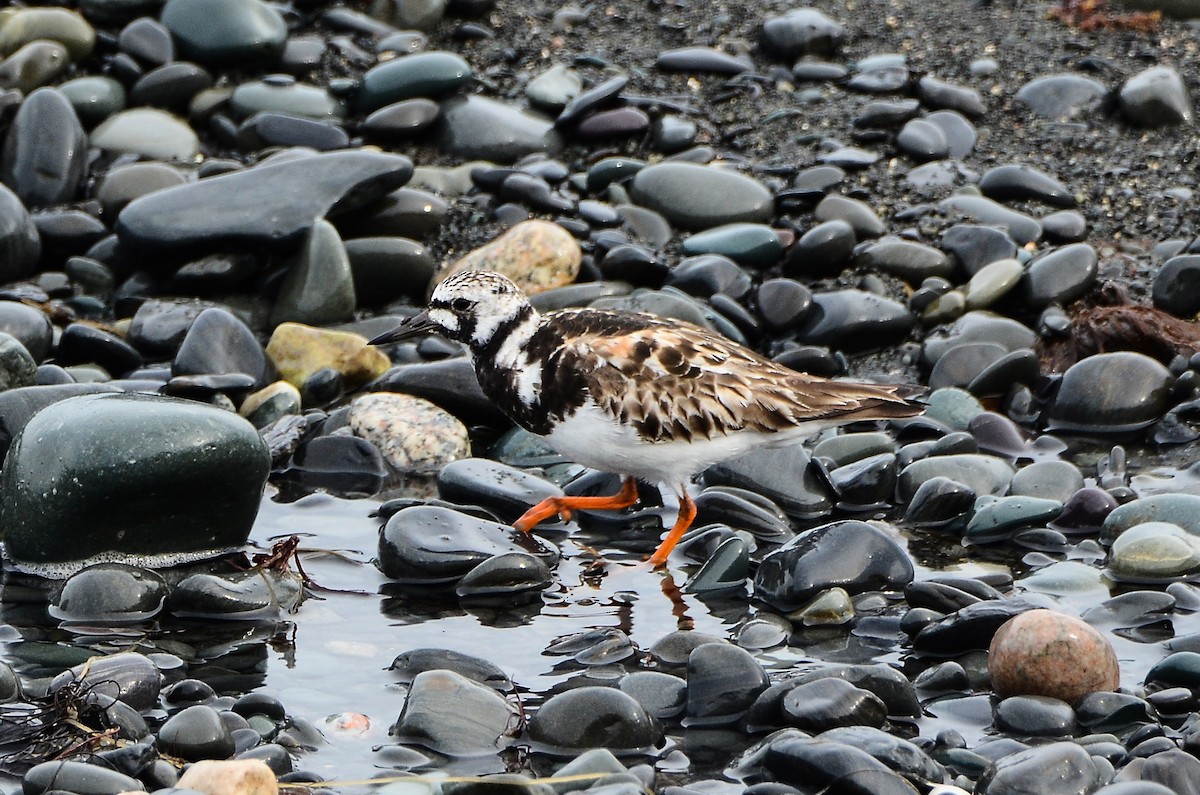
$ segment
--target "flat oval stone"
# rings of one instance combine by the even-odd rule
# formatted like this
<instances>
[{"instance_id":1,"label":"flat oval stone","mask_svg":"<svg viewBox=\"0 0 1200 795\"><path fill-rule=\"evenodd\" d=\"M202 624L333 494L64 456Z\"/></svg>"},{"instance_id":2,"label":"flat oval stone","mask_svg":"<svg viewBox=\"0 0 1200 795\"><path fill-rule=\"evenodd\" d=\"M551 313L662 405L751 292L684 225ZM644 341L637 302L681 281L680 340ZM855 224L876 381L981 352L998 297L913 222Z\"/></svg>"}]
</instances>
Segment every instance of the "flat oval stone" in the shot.
<instances>
[{"instance_id":1,"label":"flat oval stone","mask_svg":"<svg viewBox=\"0 0 1200 795\"><path fill-rule=\"evenodd\" d=\"M450 756L474 756L486 753L494 753L507 744L512 717L512 709L504 697L491 688L448 670L433 670L419 673L413 678L404 707L396 724L395 732L403 742L414 742Z\"/></svg>"},{"instance_id":2,"label":"flat oval stone","mask_svg":"<svg viewBox=\"0 0 1200 795\"><path fill-rule=\"evenodd\" d=\"M1016 102L1025 105L1035 115L1058 121L1064 121L1091 113L1099 109L1109 90L1103 83L1083 75L1071 73L1059 73L1036 78L1021 86L1014 98Z\"/></svg>"},{"instance_id":3,"label":"flat oval stone","mask_svg":"<svg viewBox=\"0 0 1200 795\"><path fill-rule=\"evenodd\" d=\"M974 514L968 522L965 532L967 539L983 543L1009 538L1012 532L1024 527L1030 527L1050 521L1061 513L1063 506L1061 501L1045 498L1022 496L991 497L985 496L976 501Z\"/></svg>"},{"instance_id":4,"label":"flat oval stone","mask_svg":"<svg viewBox=\"0 0 1200 795\"><path fill-rule=\"evenodd\" d=\"M853 265L877 269L896 275L912 284L918 284L926 278L933 276L949 277L953 269L953 264L943 252L929 246L896 238L889 237L878 240L854 256Z\"/></svg>"},{"instance_id":5,"label":"flat oval stone","mask_svg":"<svg viewBox=\"0 0 1200 795\"><path fill-rule=\"evenodd\" d=\"M438 494L447 501L461 504L480 505L506 520L514 520L543 499L562 495L562 490L547 480L499 462L481 458L466 458L446 464L437 473Z\"/></svg>"},{"instance_id":6,"label":"flat oval stone","mask_svg":"<svg viewBox=\"0 0 1200 795\"><path fill-rule=\"evenodd\" d=\"M1169 404L1172 378L1168 370L1155 360L1142 354L1123 351L1090 356L1072 365L1065 373L1049 412L1049 427L1054 430L1100 433L1125 433L1145 427L1161 418Z\"/></svg>"},{"instance_id":7,"label":"flat oval stone","mask_svg":"<svg viewBox=\"0 0 1200 795\"><path fill-rule=\"evenodd\" d=\"M70 787L67 791L92 795L118 795L123 792L144 791L145 787L136 779L119 772L97 765L74 761L51 761L41 763L28 770L22 778L22 790L30 795L52 791L62 791L66 787Z\"/></svg>"},{"instance_id":8,"label":"flat oval stone","mask_svg":"<svg viewBox=\"0 0 1200 795\"><path fill-rule=\"evenodd\" d=\"M1009 463L999 458L976 454L958 454L954 455L933 456L915 461L903 469L899 475L898 492L903 503L909 502L923 483L937 477L944 477L964 485L978 495L999 495L1006 491L1014 471Z\"/></svg>"},{"instance_id":9,"label":"flat oval stone","mask_svg":"<svg viewBox=\"0 0 1200 795\"><path fill-rule=\"evenodd\" d=\"M617 754L646 751L662 742L662 732L637 701L619 689L585 685L552 696L543 704L529 721L528 730L531 739L551 749L568 750L603 747Z\"/></svg>"},{"instance_id":10,"label":"flat oval stone","mask_svg":"<svg viewBox=\"0 0 1200 795\"><path fill-rule=\"evenodd\" d=\"M456 92L472 79L473 73L468 63L456 54L442 51L431 51L389 60L372 68L364 74L357 93L356 106L359 113L368 113L396 102L415 98L440 99Z\"/></svg>"},{"instance_id":11,"label":"flat oval stone","mask_svg":"<svg viewBox=\"0 0 1200 795\"><path fill-rule=\"evenodd\" d=\"M183 57L200 63L219 66L271 63L277 61L283 51L287 36L287 28L282 16L275 8L258 0L168 0L161 13L160 20L173 36Z\"/></svg>"},{"instance_id":12,"label":"flat oval stone","mask_svg":"<svg viewBox=\"0 0 1200 795\"><path fill-rule=\"evenodd\" d=\"M37 207L68 202L76 197L84 172L87 138L72 106L66 96L56 89L44 88L35 91L22 102L4 140L3 149L0 153L0 179L18 195L27 207Z\"/></svg>"},{"instance_id":13,"label":"flat oval stone","mask_svg":"<svg viewBox=\"0 0 1200 795\"><path fill-rule=\"evenodd\" d=\"M171 565L207 557L244 543L256 515L269 464L267 448L251 425L234 414L195 402L135 394L101 394L76 397L53 404L36 415L13 442L0 488L4 496L2 511L8 553L20 567L60 577L93 562L115 560L150 566ZM55 492L57 498L48 504L42 495Z\"/></svg>"},{"instance_id":14,"label":"flat oval stone","mask_svg":"<svg viewBox=\"0 0 1200 795\"><path fill-rule=\"evenodd\" d=\"M90 139L92 145L106 150L139 155L149 159L183 161L190 160L199 153L199 139L185 121L160 110L149 108L135 108L117 113L109 117L93 130Z\"/></svg>"},{"instance_id":15,"label":"flat oval stone","mask_svg":"<svg viewBox=\"0 0 1200 795\"><path fill-rule=\"evenodd\" d=\"M293 250L302 237L335 206L347 210L345 199L352 196L352 207L363 206L403 185L412 174L412 162L401 156L364 151L348 151L312 155L296 159L265 163L255 167L148 194L129 203L117 218L117 231L122 243L144 249L202 252L222 247L265 247L275 250Z\"/></svg>"},{"instance_id":16,"label":"flat oval stone","mask_svg":"<svg viewBox=\"0 0 1200 795\"><path fill-rule=\"evenodd\" d=\"M1024 282L1027 302L1033 307L1040 308L1052 303L1065 304L1085 294L1095 282L1098 264L1098 255L1094 248L1085 243L1076 243L1056 249L1031 261L1026 271Z\"/></svg>"},{"instance_id":17,"label":"flat oval stone","mask_svg":"<svg viewBox=\"0 0 1200 795\"><path fill-rule=\"evenodd\" d=\"M730 170L684 162L667 162L646 167L637 172L629 186L631 197L639 204L660 213L672 223L685 229L700 230L737 222L768 222L773 210L772 194L757 180Z\"/></svg>"},{"instance_id":18,"label":"flat oval stone","mask_svg":"<svg viewBox=\"0 0 1200 795\"><path fill-rule=\"evenodd\" d=\"M365 134L374 138L386 140L397 140L413 136L429 128L440 116L440 106L434 101L423 98L413 98L395 102L384 106L374 111L364 119L360 127Z\"/></svg>"},{"instance_id":19,"label":"flat oval stone","mask_svg":"<svg viewBox=\"0 0 1200 795\"><path fill-rule=\"evenodd\" d=\"M875 350L904 339L915 323L915 318L907 308L892 300L860 290L854 289L825 292L814 295L812 308L797 333L798 340L813 345L825 345L848 351L861 352Z\"/></svg>"},{"instance_id":20,"label":"flat oval stone","mask_svg":"<svg viewBox=\"0 0 1200 795\"><path fill-rule=\"evenodd\" d=\"M766 672L750 653L738 647L726 644L705 644L694 649L689 656L687 668L687 691L686 714L690 725L716 725L732 723L738 720L754 700L769 684Z\"/></svg>"},{"instance_id":21,"label":"flat oval stone","mask_svg":"<svg viewBox=\"0 0 1200 795\"><path fill-rule=\"evenodd\" d=\"M770 227L764 224L737 223L719 226L685 238L682 243L683 252L690 255L713 254L722 255L744 265L760 268L769 267L777 262L783 253L783 246L776 232Z\"/></svg>"},{"instance_id":22,"label":"flat oval stone","mask_svg":"<svg viewBox=\"0 0 1200 795\"><path fill-rule=\"evenodd\" d=\"M1001 201L1010 200L1037 200L1056 207L1070 208L1076 205L1075 196L1057 179L1031 166L1019 165L1003 165L987 170L981 179L979 185L981 191L990 198Z\"/></svg>"},{"instance_id":23,"label":"flat oval stone","mask_svg":"<svg viewBox=\"0 0 1200 795\"><path fill-rule=\"evenodd\" d=\"M981 223L999 226L1005 228L1012 239L1021 245L1038 241L1042 235L1042 227L1038 221L1027 215L1010 209L982 196L960 195L953 195L939 203L938 208L944 211L952 210Z\"/></svg>"},{"instance_id":24,"label":"flat oval stone","mask_svg":"<svg viewBox=\"0 0 1200 795\"><path fill-rule=\"evenodd\" d=\"M668 71L704 72L717 74L734 75L752 69L754 65L746 58L740 58L713 48L693 46L667 50L659 53L655 61L655 67Z\"/></svg>"},{"instance_id":25,"label":"flat oval stone","mask_svg":"<svg viewBox=\"0 0 1200 795\"><path fill-rule=\"evenodd\" d=\"M818 790L834 791L834 787L850 792L869 792L873 795L910 795L916 790L904 778L863 750L848 744L781 733L768 742L761 756L762 767L772 780L790 786L810 786Z\"/></svg>"},{"instance_id":26,"label":"flat oval stone","mask_svg":"<svg viewBox=\"0 0 1200 795\"><path fill-rule=\"evenodd\" d=\"M50 351L53 337L53 327L45 313L28 305L14 301L0 301L0 331L16 339L25 349L35 362L41 362Z\"/></svg>"},{"instance_id":27,"label":"flat oval stone","mask_svg":"<svg viewBox=\"0 0 1200 795\"><path fill-rule=\"evenodd\" d=\"M66 71L71 65L67 48L58 42L40 39L25 44L7 58L0 62L0 87L16 89L30 94L36 89L51 82Z\"/></svg>"},{"instance_id":28,"label":"flat oval stone","mask_svg":"<svg viewBox=\"0 0 1200 795\"><path fill-rule=\"evenodd\" d=\"M1110 544L1125 531L1139 524L1147 522L1168 522L1181 527L1200 538L1200 495L1176 493L1163 493L1143 497L1112 508L1103 519L1100 538L1102 543Z\"/></svg>"},{"instance_id":29,"label":"flat oval stone","mask_svg":"<svg viewBox=\"0 0 1200 795\"><path fill-rule=\"evenodd\" d=\"M73 107L80 122L88 127L92 127L104 119L125 108L126 104L126 93L122 84L113 78L104 76L84 76L69 80L56 87L66 97Z\"/></svg>"},{"instance_id":30,"label":"flat oval stone","mask_svg":"<svg viewBox=\"0 0 1200 795\"><path fill-rule=\"evenodd\" d=\"M849 520L828 524L806 532L764 557L755 578L755 595L782 610L791 610L802 606L815 595L831 587L841 587L851 594L902 587L913 579L914 567L904 550L883 531L865 522Z\"/></svg>"},{"instance_id":31,"label":"flat oval stone","mask_svg":"<svg viewBox=\"0 0 1200 795\"><path fill-rule=\"evenodd\" d=\"M529 297L546 291L574 283L582 261L582 250L577 240L558 224L540 220L530 220L519 223L491 242L473 250L439 273L433 286L454 274L468 270L491 270L508 277Z\"/></svg>"},{"instance_id":32,"label":"flat oval stone","mask_svg":"<svg viewBox=\"0 0 1200 795\"><path fill-rule=\"evenodd\" d=\"M238 118L246 118L261 112L274 112L320 120L338 119L344 116L346 111L340 102L321 87L288 80L273 79L243 83L234 90L229 100L230 108Z\"/></svg>"},{"instance_id":33,"label":"flat oval stone","mask_svg":"<svg viewBox=\"0 0 1200 795\"><path fill-rule=\"evenodd\" d=\"M530 154L557 155L563 148L562 138L551 123L540 117L525 112L517 106L476 95L454 97L442 103L440 119L433 132L439 146L448 154L465 159L484 159L497 163L511 163Z\"/></svg>"},{"instance_id":34,"label":"flat oval stone","mask_svg":"<svg viewBox=\"0 0 1200 795\"><path fill-rule=\"evenodd\" d=\"M294 323L283 323L276 328L267 344L266 353L278 369L281 377L299 389L317 371L330 367L340 373L347 386L353 388L369 381L386 372L390 365L388 357L376 347L368 345L366 338L358 334L316 328Z\"/></svg>"},{"instance_id":35,"label":"flat oval stone","mask_svg":"<svg viewBox=\"0 0 1200 795\"><path fill-rule=\"evenodd\" d=\"M75 574L64 583L62 590L50 609L52 615L62 621L72 623L116 625L144 621L157 615L164 607L169 589L162 577L152 570L118 563L108 563L89 567Z\"/></svg>"},{"instance_id":36,"label":"flat oval stone","mask_svg":"<svg viewBox=\"0 0 1200 795\"><path fill-rule=\"evenodd\" d=\"M814 218L823 222L838 220L846 222L853 228L859 240L879 237L885 230L883 222L869 205L859 200L837 195L829 195L822 199L814 210Z\"/></svg>"},{"instance_id":37,"label":"flat oval stone","mask_svg":"<svg viewBox=\"0 0 1200 795\"><path fill-rule=\"evenodd\" d=\"M1112 576L1125 580L1142 581L1161 581L1190 575L1200 571L1200 538L1190 533L1180 526L1166 522L1154 521L1138 524L1121 533L1112 543L1108 569Z\"/></svg>"},{"instance_id":38,"label":"flat oval stone","mask_svg":"<svg viewBox=\"0 0 1200 795\"><path fill-rule=\"evenodd\" d=\"M0 11L0 55L7 56L26 44L39 40L50 40L63 45L67 50L72 61L78 61L90 55L94 47L96 37L95 30L79 13L65 8L45 7L28 7L24 8L10 8Z\"/></svg>"},{"instance_id":39,"label":"flat oval stone","mask_svg":"<svg viewBox=\"0 0 1200 795\"><path fill-rule=\"evenodd\" d=\"M206 759L224 759L232 755L235 749L234 741L228 728L217 711L210 706L197 704L187 707L168 718L159 730L158 742L164 752L191 761Z\"/></svg>"},{"instance_id":40,"label":"flat oval stone","mask_svg":"<svg viewBox=\"0 0 1200 795\"><path fill-rule=\"evenodd\" d=\"M389 519L380 534L378 565L385 576L401 581L433 583L458 580L485 560L499 554L522 552L533 554L549 566L557 562L557 553L546 548L538 539L504 525L470 516L448 508L418 505L401 509Z\"/></svg>"}]
</instances>

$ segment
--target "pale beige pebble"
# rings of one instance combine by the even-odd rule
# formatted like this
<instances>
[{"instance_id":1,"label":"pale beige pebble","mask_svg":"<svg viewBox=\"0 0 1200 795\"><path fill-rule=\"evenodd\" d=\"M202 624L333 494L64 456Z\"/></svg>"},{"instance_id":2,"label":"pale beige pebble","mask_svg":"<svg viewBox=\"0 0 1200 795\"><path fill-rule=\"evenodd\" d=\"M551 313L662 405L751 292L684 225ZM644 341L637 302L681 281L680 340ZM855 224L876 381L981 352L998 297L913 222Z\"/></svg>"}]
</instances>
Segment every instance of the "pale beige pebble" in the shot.
<instances>
[{"instance_id":1,"label":"pale beige pebble","mask_svg":"<svg viewBox=\"0 0 1200 795\"><path fill-rule=\"evenodd\" d=\"M72 61L78 61L90 55L94 47L96 37L95 30L81 15L68 9L48 7L31 7L27 8L6 8L0 11L0 54L8 55L26 44L39 40L55 41L66 48Z\"/></svg>"},{"instance_id":2,"label":"pale beige pebble","mask_svg":"<svg viewBox=\"0 0 1200 795\"><path fill-rule=\"evenodd\" d=\"M299 389L313 373L324 368L332 368L340 372L347 388L353 388L372 380L387 371L391 365L390 359L378 349L367 344L367 338L357 334L316 328L298 323L284 323L275 328L266 348L266 352L278 370L281 377Z\"/></svg>"},{"instance_id":3,"label":"pale beige pebble","mask_svg":"<svg viewBox=\"0 0 1200 795\"><path fill-rule=\"evenodd\" d=\"M1112 645L1099 631L1080 619L1047 609L1036 609L1021 614L1005 622L995 634L989 647L988 668L994 691L1000 696L1025 695L1049 696L1071 704L1089 692L1115 690L1121 685L1118 661Z\"/></svg>"},{"instance_id":4,"label":"pale beige pebble","mask_svg":"<svg viewBox=\"0 0 1200 795\"><path fill-rule=\"evenodd\" d=\"M472 251L435 277L432 287L451 275L466 270L485 270L497 272L509 278L528 296L574 283L579 273L582 253L579 243L570 233L556 224L541 220L523 221L491 242Z\"/></svg>"},{"instance_id":5,"label":"pale beige pebble","mask_svg":"<svg viewBox=\"0 0 1200 795\"><path fill-rule=\"evenodd\" d=\"M275 776L267 764L259 760L231 760L227 761L205 760L191 764L179 779L175 786L184 789L192 789L210 795L276 795L279 791Z\"/></svg>"},{"instance_id":6,"label":"pale beige pebble","mask_svg":"<svg viewBox=\"0 0 1200 795\"><path fill-rule=\"evenodd\" d=\"M357 436L370 442L380 449L388 463L401 472L431 472L452 461L470 457L470 443L467 428L455 417L429 401L410 395L395 393L375 393L360 397L351 404L348 419L350 429Z\"/></svg>"}]
</instances>

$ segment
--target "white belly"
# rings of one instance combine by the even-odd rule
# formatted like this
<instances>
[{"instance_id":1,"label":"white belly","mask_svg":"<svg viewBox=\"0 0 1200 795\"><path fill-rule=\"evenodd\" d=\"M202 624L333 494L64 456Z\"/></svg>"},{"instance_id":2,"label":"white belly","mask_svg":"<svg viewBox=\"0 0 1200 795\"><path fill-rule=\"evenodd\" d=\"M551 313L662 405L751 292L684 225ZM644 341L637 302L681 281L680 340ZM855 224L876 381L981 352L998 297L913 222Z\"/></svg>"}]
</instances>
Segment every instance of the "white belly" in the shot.
<instances>
[{"instance_id":1,"label":"white belly","mask_svg":"<svg viewBox=\"0 0 1200 795\"><path fill-rule=\"evenodd\" d=\"M815 422L809 426L800 426L785 432L768 434L755 431L745 431L709 439L699 439L688 442L681 441L647 442L640 439L633 428L619 424L590 402L544 437L548 444L562 455L579 464L602 471L630 475L647 482L667 484L675 491L709 466L758 448L802 441L828 424Z\"/></svg>"}]
</instances>

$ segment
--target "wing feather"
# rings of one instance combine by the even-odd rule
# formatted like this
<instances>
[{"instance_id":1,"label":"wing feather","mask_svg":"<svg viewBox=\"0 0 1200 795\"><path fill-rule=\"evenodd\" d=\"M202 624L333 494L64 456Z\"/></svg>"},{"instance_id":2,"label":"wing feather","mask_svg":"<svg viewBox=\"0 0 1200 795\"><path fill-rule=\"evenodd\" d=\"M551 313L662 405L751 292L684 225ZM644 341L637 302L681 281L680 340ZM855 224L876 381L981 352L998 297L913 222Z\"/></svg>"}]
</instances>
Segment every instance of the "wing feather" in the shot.
<instances>
[{"instance_id":1,"label":"wing feather","mask_svg":"<svg viewBox=\"0 0 1200 795\"><path fill-rule=\"evenodd\" d=\"M651 315L590 310L562 310L547 316L563 328L562 366L575 368L594 402L612 416L633 425L643 437L659 441L717 437L742 430L779 432L807 422L882 419L912 416L921 412L919 404L907 399L905 387L830 380L790 370L708 330L676 321L667 322Z\"/></svg>"}]
</instances>

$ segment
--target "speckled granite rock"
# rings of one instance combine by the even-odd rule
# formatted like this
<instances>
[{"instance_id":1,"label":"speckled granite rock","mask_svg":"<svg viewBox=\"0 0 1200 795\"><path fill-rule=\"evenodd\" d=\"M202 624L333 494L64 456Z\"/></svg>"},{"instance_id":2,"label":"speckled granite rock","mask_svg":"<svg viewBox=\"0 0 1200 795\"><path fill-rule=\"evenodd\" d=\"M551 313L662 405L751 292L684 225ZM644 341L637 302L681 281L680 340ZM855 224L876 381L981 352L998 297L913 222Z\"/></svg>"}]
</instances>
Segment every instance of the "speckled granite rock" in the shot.
<instances>
[{"instance_id":1,"label":"speckled granite rock","mask_svg":"<svg viewBox=\"0 0 1200 795\"><path fill-rule=\"evenodd\" d=\"M452 415L430 402L410 395L390 393L376 393L358 398L350 407L349 426L354 433L379 447L389 464L401 471L434 471L443 464L470 456L470 441L466 427Z\"/></svg>"}]
</instances>

